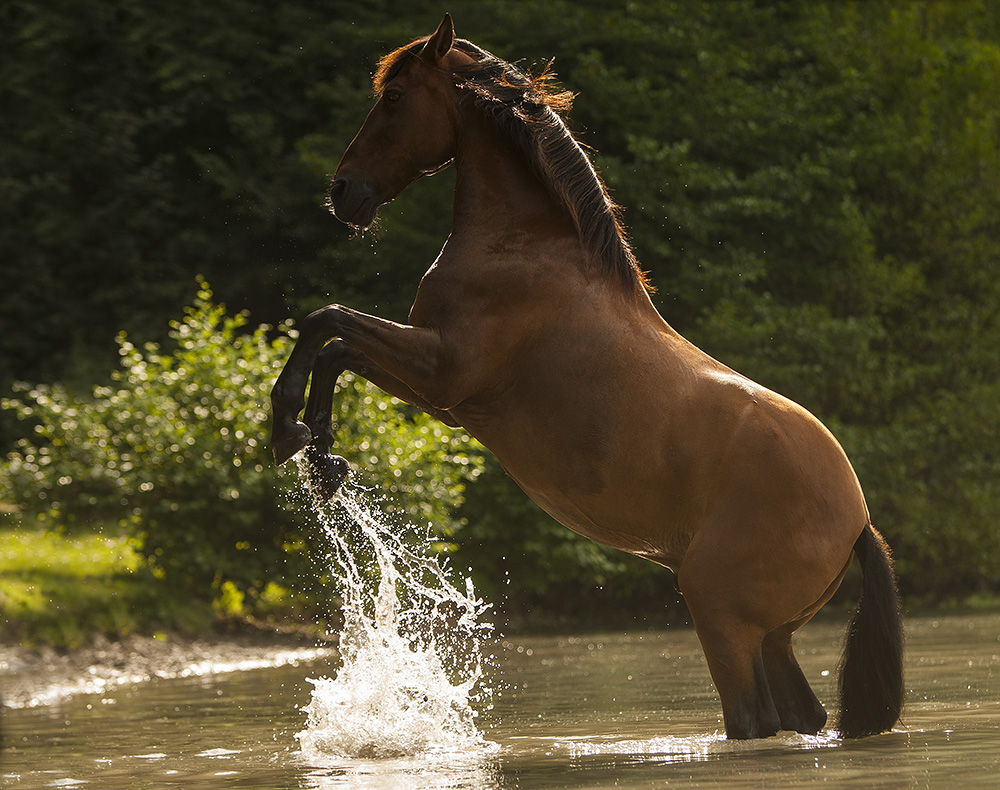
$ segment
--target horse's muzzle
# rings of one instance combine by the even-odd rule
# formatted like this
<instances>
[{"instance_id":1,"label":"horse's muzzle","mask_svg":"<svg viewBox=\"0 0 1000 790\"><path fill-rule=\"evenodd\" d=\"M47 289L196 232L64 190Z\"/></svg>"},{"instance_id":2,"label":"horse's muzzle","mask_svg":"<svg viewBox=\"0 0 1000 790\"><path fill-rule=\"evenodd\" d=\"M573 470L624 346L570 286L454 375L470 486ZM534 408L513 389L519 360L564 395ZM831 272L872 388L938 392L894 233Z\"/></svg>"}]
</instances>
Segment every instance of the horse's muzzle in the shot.
<instances>
[{"instance_id":1,"label":"horse's muzzle","mask_svg":"<svg viewBox=\"0 0 1000 790\"><path fill-rule=\"evenodd\" d=\"M335 176L329 190L329 205L336 217L341 221L352 226L364 229L372 225L374 221L380 201L372 185L364 181Z\"/></svg>"}]
</instances>

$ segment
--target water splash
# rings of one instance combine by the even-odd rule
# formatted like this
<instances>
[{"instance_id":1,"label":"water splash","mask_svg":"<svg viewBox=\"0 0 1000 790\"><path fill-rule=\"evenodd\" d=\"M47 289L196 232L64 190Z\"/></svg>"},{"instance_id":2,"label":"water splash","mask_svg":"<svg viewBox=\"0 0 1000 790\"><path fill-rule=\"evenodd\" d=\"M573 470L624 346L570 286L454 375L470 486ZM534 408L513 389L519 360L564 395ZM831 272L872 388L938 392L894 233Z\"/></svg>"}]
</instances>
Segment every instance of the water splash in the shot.
<instances>
[{"instance_id":1,"label":"water splash","mask_svg":"<svg viewBox=\"0 0 1000 790\"><path fill-rule=\"evenodd\" d=\"M427 535L415 535L415 529L395 527L368 493L347 483L331 504L312 504L329 546L329 570L337 579L344 620L340 641L342 665L334 677L309 680L314 686L305 729L297 735L305 759L336 757L387 758L438 752L467 752L489 748L477 727L475 705L488 705L489 691L484 681L485 662L482 645L492 626L482 619L490 606L477 597L470 578L456 585L445 562L428 548Z\"/></svg>"}]
</instances>

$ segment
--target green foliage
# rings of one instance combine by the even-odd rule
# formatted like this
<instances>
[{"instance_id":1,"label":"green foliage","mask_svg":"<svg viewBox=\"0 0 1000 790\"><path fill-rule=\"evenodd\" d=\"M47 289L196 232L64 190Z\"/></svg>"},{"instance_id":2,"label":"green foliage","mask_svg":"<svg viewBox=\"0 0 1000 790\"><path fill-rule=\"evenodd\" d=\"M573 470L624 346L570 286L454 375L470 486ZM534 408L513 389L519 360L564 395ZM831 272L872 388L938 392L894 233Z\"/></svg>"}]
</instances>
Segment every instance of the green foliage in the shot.
<instances>
[{"instance_id":1,"label":"green foliage","mask_svg":"<svg viewBox=\"0 0 1000 790\"><path fill-rule=\"evenodd\" d=\"M165 5L113 0L99 2L16 0L5 4L0 32L0 101L5 109L4 145L0 151L0 292L0 381L74 378L89 382L113 360L111 338L124 325L139 339L163 339L162 325L184 305L190 281L202 273L234 304L274 323L315 308L333 289L359 308L378 303L394 317L402 318L414 287L379 277L382 260L402 259L413 282L426 261L407 254L407 236L445 235L450 214L426 211L427 230L388 237L378 258L370 247L349 244L350 233L323 206L327 177L355 130L370 96L370 72L380 53L429 23L426 10L414 8L390 30L384 3L359 4L345 0L298 0L292 4L222 0L208 4L184 0Z\"/></svg>"},{"instance_id":2,"label":"green foliage","mask_svg":"<svg viewBox=\"0 0 1000 790\"><path fill-rule=\"evenodd\" d=\"M96 634L119 636L145 631L154 623L194 632L207 625L212 615L211 607L203 601L181 600L165 594L162 586L151 582L142 570L142 560L127 537L110 537L96 534L62 535L30 525L26 528L0 530L0 638L9 642L49 645L58 648L74 648L86 643Z\"/></svg>"},{"instance_id":3,"label":"green foliage","mask_svg":"<svg viewBox=\"0 0 1000 790\"><path fill-rule=\"evenodd\" d=\"M184 594L219 594L223 611L242 610L244 593L258 599L270 581L284 582L304 570L302 516L283 490L296 485L296 477L275 468L264 446L268 425L267 394L290 349L294 333L287 329L273 334L265 324L247 333L245 315L227 316L205 284L183 320L172 322L170 353L150 342L141 351L120 334L121 369L113 375L111 385L95 387L89 399L76 399L59 386L24 386L23 398L5 400L3 405L36 424L34 438L21 440L0 471L0 498L52 528L80 529L114 525L131 535L153 573ZM337 396L345 417L337 432L345 452L357 458L361 477L389 481L398 503L410 516L451 529L450 511L460 502L464 482L478 473L478 457L470 451L469 438L410 412L368 386L349 380Z\"/></svg>"},{"instance_id":4,"label":"green foliage","mask_svg":"<svg viewBox=\"0 0 1000 790\"><path fill-rule=\"evenodd\" d=\"M643 0L614 5L558 0L458 0L450 6L459 34L526 66L554 61L562 83L578 95L570 124L591 147L631 230L638 256L658 288L657 305L672 324L719 359L806 405L835 429L858 469L876 522L895 549L905 590L937 598L998 592L1000 381L1000 146L1000 6L991 0L717 1ZM370 76L379 56L438 24L439 3L326 0L154 4L14 0L0 29L0 100L8 108L0 166L0 383L19 378L92 382L113 351L112 333L126 324L140 349L180 309L194 274L205 272L228 302L273 324L333 300L401 321L419 279L449 231L452 177L445 174L416 185L383 210L381 230L357 241L322 208L324 184L370 105ZM446 527L465 558L499 589L506 573L538 588L531 600L552 600L573 581L624 590L639 574L623 559L561 533L492 468L471 487L464 531ZM398 467L382 469L411 512L439 524L457 482L427 483L402 456L378 444L413 429L448 458L432 423L397 412L389 421L354 382L344 382L346 447L365 463L397 455ZM79 523L112 512L124 495L113 474L89 463L83 438L51 456L50 465L79 454L87 471L62 471L45 490L45 509L85 479L95 500L64 509ZM214 470L214 491L239 490L241 506L262 496L242 487L259 461L247 457L239 475ZM36 388L39 409L72 409L73 398L53 384ZM271 503L268 518L289 519L288 511ZM243 451L211 446L216 458ZM0 421L0 440L18 430ZM291 526L288 545L302 544Z\"/></svg>"}]
</instances>

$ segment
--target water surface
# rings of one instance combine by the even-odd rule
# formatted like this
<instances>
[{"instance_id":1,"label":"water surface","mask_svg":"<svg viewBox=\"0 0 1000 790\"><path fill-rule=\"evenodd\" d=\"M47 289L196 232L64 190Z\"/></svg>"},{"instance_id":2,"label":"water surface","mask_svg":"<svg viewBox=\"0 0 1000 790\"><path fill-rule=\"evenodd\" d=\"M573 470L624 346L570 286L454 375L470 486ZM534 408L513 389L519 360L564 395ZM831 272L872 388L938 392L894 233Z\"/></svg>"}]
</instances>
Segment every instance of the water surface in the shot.
<instances>
[{"instance_id":1,"label":"water surface","mask_svg":"<svg viewBox=\"0 0 1000 790\"><path fill-rule=\"evenodd\" d=\"M498 642L493 684L501 687L490 710L481 710L478 721L485 743L482 747L387 759L303 758L296 734L304 730L312 686L306 680L334 672L325 659L250 671L151 680L4 712L6 747L0 755L0 786L15 788L73 787L126 788L518 788L795 787L818 781L834 787L949 788L997 787L1000 775L1000 614L909 619L906 679L909 697L902 725L894 732L843 744L832 732L811 738L788 733L754 742L726 742L718 702L694 633L688 629L575 636L510 638ZM797 654L819 697L831 708L843 623L810 623L797 641Z\"/></svg>"}]
</instances>

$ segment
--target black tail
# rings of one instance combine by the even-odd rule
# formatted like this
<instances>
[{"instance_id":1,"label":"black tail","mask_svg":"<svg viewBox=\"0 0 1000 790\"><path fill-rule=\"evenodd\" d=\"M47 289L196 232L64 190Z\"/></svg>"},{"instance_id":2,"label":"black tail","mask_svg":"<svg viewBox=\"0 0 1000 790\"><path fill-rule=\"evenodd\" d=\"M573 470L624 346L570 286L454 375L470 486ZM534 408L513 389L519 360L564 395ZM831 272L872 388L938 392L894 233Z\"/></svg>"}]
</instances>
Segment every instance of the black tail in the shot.
<instances>
[{"instance_id":1,"label":"black tail","mask_svg":"<svg viewBox=\"0 0 1000 790\"><path fill-rule=\"evenodd\" d=\"M843 738L857 738L889 730L899 719L903 703L904 691L902 671L903 633L899 600L889 547L879 533L869 523L853 546L860 563L863 576L862 594L856 611L851 620L840 668L840 697L839 729Z\"/></svg>"}]
</instances>

